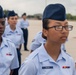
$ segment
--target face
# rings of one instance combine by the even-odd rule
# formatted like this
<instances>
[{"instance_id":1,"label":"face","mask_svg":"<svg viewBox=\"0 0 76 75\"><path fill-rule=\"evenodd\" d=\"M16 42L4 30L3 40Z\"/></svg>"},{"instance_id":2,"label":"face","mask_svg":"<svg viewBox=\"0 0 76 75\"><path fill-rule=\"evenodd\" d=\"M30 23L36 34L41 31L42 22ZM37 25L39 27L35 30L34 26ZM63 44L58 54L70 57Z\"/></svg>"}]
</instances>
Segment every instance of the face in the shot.
<instances>
[{"instance_id":1,"label":"face","mask_svg":"<svg viewBox=\"0 0 76 75\"><path fill-rule=\"evenodd\" d=\"M57 21L57 20L49 20L48 29L43 29L43 34L47 37L47 41L52 43L57 43L58 44L58 43L61 44L61 43L64 43L65 42L68 36L69 33L69 30L66 30L67 28L65 29L64 27L61 31L61 28L63 26L65 27L65 26L68 26L68 23L67 20L64 21ZM60 26L56 28L52 26ZM61 26L61 27L60 27ZM51 28L50 28L51 27ZM59 29L60 28L60 29Z\"/></svg>"},{"instance_id":2,"label":"face","mask_svg":"<svg viewBox=\"0 0 76 75\"><path fill-rule=\"evenodd\" d=\"M1 37L4 32L5 28L5 19L3 18L1 19L0 20L0 35Z\"/></svg>"},{"instance_id":3,"label":"face","mask_svg":"<svg viewBox=\"0 0 76 75\"><path fill-rule=\"evenodd\" d=\"M14 26L16 26L17 22L17 18L18 20L17 16L13 16L9 17L8 21L9 25Z\"/></svg>"},{"instance_id":4,"label":"face","mask_svg":"<svg viewBox=\"0 0 76 75\"><path fill-rule=\"evenodd\" d=\"M24 15L21 17L25 20L26 19L26 15Z\"/></svg>"}]
</instances>

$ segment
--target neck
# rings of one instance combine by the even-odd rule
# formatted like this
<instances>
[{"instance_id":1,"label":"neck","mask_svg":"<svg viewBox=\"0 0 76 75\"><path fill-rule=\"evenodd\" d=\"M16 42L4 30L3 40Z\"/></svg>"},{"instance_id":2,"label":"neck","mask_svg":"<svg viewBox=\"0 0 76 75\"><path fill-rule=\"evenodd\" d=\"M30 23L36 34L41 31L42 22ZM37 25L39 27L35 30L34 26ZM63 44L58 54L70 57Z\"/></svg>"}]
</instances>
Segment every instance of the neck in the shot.
<instances>
[{"instance_id":1,"label":"neck","mask_svg":"<svg viewBox=\"0 0 76 75\"><path fill-rule=\"evenodd\" d=\"M27 19L22 19L25 20Z\"/></svg>"},{"instance_id":2,"label":"neck","mask_svg":"<svg viewBox=\"0 0 76 75\"><path fill-rule=\"evenodd\" d=\"M13 31L17 28L15 26L10 26L10 27Z\"/></svg>"},{"instance_id":3,"label":"neck","mask_svg":"<svg viewBox=\"0 0 76 75\"><path fill-rule=\"evenodd\" d=\"M60 45L56 44L49 44L46 42L44 46L48 54L56 61L61 51L60 48L61 50L61 45L59 44Z\"/></svg>"}]
</instances>

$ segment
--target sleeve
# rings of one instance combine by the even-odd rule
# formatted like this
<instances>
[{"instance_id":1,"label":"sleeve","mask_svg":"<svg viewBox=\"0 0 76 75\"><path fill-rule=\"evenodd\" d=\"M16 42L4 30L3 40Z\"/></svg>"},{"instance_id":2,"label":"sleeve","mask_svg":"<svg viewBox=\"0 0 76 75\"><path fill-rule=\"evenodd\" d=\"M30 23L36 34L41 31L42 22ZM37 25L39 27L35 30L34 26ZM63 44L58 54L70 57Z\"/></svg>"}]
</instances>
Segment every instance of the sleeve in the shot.
<instances>
[{"instance_id":1,"label":"sleeve","mask_svg":"<svg viewBox=\"0 0 76 75\"><path fill-rule=\"evenodd\" d=\"M31 49L33 51L41 46L42 43L44 43L44 39L42 37L42 32L38 32L34 38L31 44L30 50Z\"/></svg>"},{"instance_id":2,"label":"sleeve","mask_svg":"<svg viewBox=\"0 0 76 75\"><path fill-rule=\"evenodd\" d=\"M18 19L17 24L17 25L15 26L20 27L20 19L19 21Z\"/></svg>"},{"instance_id":3,"label":"sleeve","mask_svg":"<svg viewBox=\"0 0 76 75\"><path fill-rule=\"evenodd\" d=\"M19 66L18 58L17 53L17 49L16 51L15 45L12 49L14 54L13 53L14 57L11 64L10 68L13 69L20 67Z\"/></svg>"},{"instance_id":4,"label":"sleeve","mask_svg":"<svg viewBox=\"0 0 76 75\"><path fill-rule=\"evenodd\" d=\"M28 62L23 63L20 69L19 70L19 75L36 75L37 70L33 62L30 61Z\"/></svg>"},{"instance_id":5,"label":"sleeve","mask_svg":"<svg viewBox=\"0 0 76 75\"><path fill-rule=\"evenodd\" d=\"M71 64L73 72L72 75L76 75L75 63L72 57L71 58Z\"/></svg>"},{"instance_id":6,"label":"sleeve","mask_svg":"<svg viewBox=\"0 0 76 75\"><path fill-rule=\"evenodd\" d=\"M29 21L27 21L27 25L29 26Z\"/></svg>"},{"instance_id":7,"label":"sleeve","mask_svg":"<svg viewBox=\"0 0 76 75\"><path fill-rule=\"evenodd\" d=\"M76 70L75 66L76 66L74 62L74 64L73 75L76 75Z\"/></svg>"},{"instance_id":8,"label":"sleeve","mask_svg":"<svg viewBox=\"0 0 76 75\"><path fill-rule=\"evenodd\" d=\"M22 19L20 19L19 22L20 26L19 24L19 27L22 28L21 25L22 27Z\"/></svg>"},{"instance_id":9,"label":"sleeve","mask_svg":"<svg viewBox=\"0 0 76 75\"><path fill-rule=\"evenodd\" d=\"M24 43L24 39L22 29L21 32L21 39L20 44L23 44Z\"/></svg>"},{"instance_id":10,"label":"sleeve","mask_svg":"<svg viewBox=\"0 0 76 75\"><path fill-rule=\"evenodd\" d=\"M39 47L40 47L41 44L38 39L39 39L39 36L37 34L32 41L30 48L30 49L34 51L36 49Z\"/></svg>"}]
</instances>

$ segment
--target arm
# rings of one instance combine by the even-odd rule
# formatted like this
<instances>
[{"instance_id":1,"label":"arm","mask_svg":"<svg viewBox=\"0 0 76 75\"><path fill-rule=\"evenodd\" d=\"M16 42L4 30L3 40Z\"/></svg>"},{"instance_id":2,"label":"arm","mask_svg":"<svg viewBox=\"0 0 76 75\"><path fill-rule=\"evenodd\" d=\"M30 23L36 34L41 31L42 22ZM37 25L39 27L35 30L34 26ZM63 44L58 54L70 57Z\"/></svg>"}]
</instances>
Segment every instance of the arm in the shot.
<instances>
[{"instance_id":1,"label":"arm","mask_svg":"<svg viewBox=\"0 0 76 75\"><path fill-rule=\"evenodd\" d=\"M10 73L10 75L14 74L13 73L13 70L11 70Z\"/></svg>"}]
</instances>

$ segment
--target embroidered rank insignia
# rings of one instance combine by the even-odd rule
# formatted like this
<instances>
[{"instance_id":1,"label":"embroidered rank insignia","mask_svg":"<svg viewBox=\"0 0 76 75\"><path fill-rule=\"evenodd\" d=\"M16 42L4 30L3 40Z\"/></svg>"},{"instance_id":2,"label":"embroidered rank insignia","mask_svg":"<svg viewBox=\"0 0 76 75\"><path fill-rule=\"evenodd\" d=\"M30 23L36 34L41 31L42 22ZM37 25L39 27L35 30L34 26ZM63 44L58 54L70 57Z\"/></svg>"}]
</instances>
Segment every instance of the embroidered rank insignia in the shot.
<instances>
[{"instance_id":1,"label":"embroidered rank insignia","mask_svg":"<svg viewBox=\"0 0 76 75\"><path fill-rule=\"evenodd\" d=\"M22 34L18 34L16 35L20 35Z\"/></svg>"},{"instance_id":2,"label":"embroidered rank insignia","mask_svg":"<svg viewBox=\"0 0 76 75\"><path fill-rule=\"evenodd\" d=\"M42 69L53 69L53 66L43 66Z\"/></svg>"},{"instance_id":3,"label":"embroidered rank insignia","mask_svg":"<svg viewBox=\"0 0 76 75\"><path fill-rule=\"evenodd\" d=\"M10 56L13 54L8 53L5 55Z\"/></svg>"},{"instance_id":4,"label":"embroidered rank insignia","mask_svg":"<svg viewBox=\"0 0 76 75\"><path fill-rule=\"evenodd\" d=\"M31 41L34 42L36 40L34 39Z\"/></svg>"},{"instance_id":5,"label":"embroidered rank insignia","mask_svg":"<svg viewBox=\"0 0 76 75\"><path fill-rule=\"evenodd\" d=\"M64 69L69 68L71 67L69 66L63 66L62 68Z\"/></svg>"},{"instance_id":6,"label":"embroidered rank insignia","mask_svg":"<svg viewBox=\"0 0 76 75\"><path fill-rule=\"evenodd\" d=\"M7 34L7 36L11 35L12 34Z\"/></svg>"}]
</instances>

